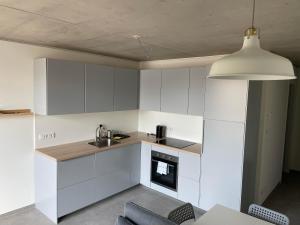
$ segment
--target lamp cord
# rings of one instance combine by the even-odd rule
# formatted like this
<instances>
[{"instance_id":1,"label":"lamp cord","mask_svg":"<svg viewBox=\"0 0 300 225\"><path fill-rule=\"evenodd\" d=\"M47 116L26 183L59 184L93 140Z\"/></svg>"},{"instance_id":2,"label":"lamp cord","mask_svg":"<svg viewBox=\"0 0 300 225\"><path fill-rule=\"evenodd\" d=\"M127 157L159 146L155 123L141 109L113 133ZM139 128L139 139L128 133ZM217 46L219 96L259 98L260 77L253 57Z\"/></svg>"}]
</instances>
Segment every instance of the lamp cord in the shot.
<instances>
[{"instance_id":1,"label":"lamp cord","mask_svg":"<svg viewBox=\"0 0 300 225\"><path fill-rule=\"evenodd\" d=\"M253 0L253 4L252 17L252 28L254 28L254 24L255 10L255 6L256 0Z\"/></svg>"}]
</instances>

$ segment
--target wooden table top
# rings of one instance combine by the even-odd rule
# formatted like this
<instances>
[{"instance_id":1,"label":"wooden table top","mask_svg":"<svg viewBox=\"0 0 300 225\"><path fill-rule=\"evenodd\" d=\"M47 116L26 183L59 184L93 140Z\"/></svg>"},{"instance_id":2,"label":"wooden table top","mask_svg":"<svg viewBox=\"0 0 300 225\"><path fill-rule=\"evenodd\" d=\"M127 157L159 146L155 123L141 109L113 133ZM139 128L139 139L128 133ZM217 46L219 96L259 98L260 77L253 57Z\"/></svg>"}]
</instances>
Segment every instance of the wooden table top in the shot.
<instances>
[{"instance_id":1,"label":"wooden table top","mask_svg":"<svg viewBox=\"0 0 300 225\"><path fill-rule=\"evenodd\" d=\"M142 142L146 142L155 145L163 146L165 148L172 149L178 151L184 151L197 154L201 154L202 146L201 144L195 144L182 149L175 148L163 145L155 144L156 138L152 136L148 136L146 133L140 132L133 132L127 134L131 137L124 139L120 140L120 143L111 146L103 147L98 147L88 144L88 142L94 141L92 140L83 141L60 145L49 147L36 149L36 152L45 155L50 158L59 161L63 161L72 159L92 154L99 152L106 151L112 149L120 148L120 147L132 144L137 144Z\"/></svg>"},{"instance_id":2,"label":"wooden table top","mask_svg":"<svg viewBox=\"0 0 300 225\"><path fill-rule=\"evenodd\" d=\"M216 205L207 212L197 220L194 224L195 225L274 225L274 224L264 221L254 217L248 215L228 208L220 205Z\"/></svg>"}]
</instances>

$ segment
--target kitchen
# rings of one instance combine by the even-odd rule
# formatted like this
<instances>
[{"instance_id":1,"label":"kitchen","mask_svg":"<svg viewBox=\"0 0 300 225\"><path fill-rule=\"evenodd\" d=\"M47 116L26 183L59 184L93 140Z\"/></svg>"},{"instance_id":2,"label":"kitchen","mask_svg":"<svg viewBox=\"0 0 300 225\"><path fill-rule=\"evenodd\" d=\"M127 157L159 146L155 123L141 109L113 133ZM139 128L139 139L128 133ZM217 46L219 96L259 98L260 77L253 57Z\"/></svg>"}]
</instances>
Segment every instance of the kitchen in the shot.
<instances>
[{"instance_id":1,"label":"kitchen","mask_svg":"<svg viewBox=\"0 0 300 225\"><path fill-rule=\"evenodd\" d=\"M207 78L210 64L199 67L148 69L140 71L140 78L138 71L133 69L114 68L100 65L86 64L79 62L43 58L35 60L35 77L36 115L36 149L35 184L37 207L57 224L59 218L93 203L97 202L140 183L145 186L185 202L191 202L194 206L207 210L218 203L236 210L246 209L253 200L252 196L255 189L255 182L251 183L248 175L256 171L256 166L246 164L254 156L253 145L258 145L257 128L253 130L253 126L259 127L259 119L254 123L253 116L258 118L261 113L267 113L257 104L247 104L253 102L259 102L264 88L261 83L251 83L244 81L213 80ZM140 131L118 132L119 127L115 127L117 135L127 134L129 137L119 140L114 139L113 132L105 125L94 125L93 137L96 137L94 141L87 139L80 142L71 143L67 142L53 146L56 133L49 132L49 140L40 135L40 130L46 126L42 121L55 119L63 114L90 113L112 111L124 112L121 121L125 119L126 113L138 109ZM166 126L159 126L162 122L171 125L180 123L176 129L177 134L184 138L185 132L191 136L182 141ZM286 82L275 85L274 92L281 90L283 95L288 90ZM248 183L247 190L241 188L246 174ZM74 79L74 70L78 74L77 84ZM164 167L158 174L160 168L154 159ZM245 126L250 117L252 126ZM85 200L83 195L77 196L83 192L88 193ZM269 118L269 123L279 118ZM175 168L167 173L164 169ZM72 78L72 86L67 85ZM250 151L252 155L244 159ZM221 164L227 160L231 164ZM257 179L255 173L251 179ZM49 131L57 129L48 127ZM219 184L223 189L216 188ZM50 147L44 144L50 142ZM73 101L74 98L81 101Z\"/></svg>"},{"instance_id":2,"label":"kitchen","mask_svg":"<svg viewBox=\"0 0 300 225\"><path fill-rule=\"evenodd\" d=\"M207 54L172 54L158 44L167 36L159 38L157 45L148 44L148 36L139 35L132 31L125 37L120 34L121 41L109 42L111 36L96 38L97 42L104 40L113 54L99 54L89 50L83 51L67 46L60 48L58 39L53 46L35 44L25 40L27 31L44 17L44 12L36 12L33 21L6 33L12 37L1 41L1 97L0 101L1 119L1 179L3 183L1 192L0 219L15 218L9 214L27 209L43 221L64 224L91 209L95 210L113 199L120 200L114 212L107 210L107 224L113 224L124 208L123 195L150 196L146 201L136 200L143 206L165 217L177 204L192 203L197 216L197 221L209 214L218 204L236 212L247 213L251 203L262 205L282 180L289 101L289 95L293 90L289 81L253 81L249 79L211 79L212 67L227 57L241 42L239 37L233 50ZM94 41L90 34L102 32L98 30L94 31L82 20L72 27L85 27L90 33L83 37L81 32L70 35L86 41L77 45L83 47ZM4 15L14 17L9 11L30 7L12 3L3 3ZM191 10L192 3L156 3L161 6L165 4ZM250 29L247 37L256 37L256 31ZM101 49L103 45L93 43L92 49ZM127 42L132 49L119 50ZM160 197L166 200L160 204L153 202ZM141 2L131 7L143 9ZM250 6L239 3L247 12ZM263 36L264 43L273 43ZM41 39L51 36L45 32ZM46 26L36 30L51 29ZM141 58L132 59L127 54ZM36 31L36 38L43 34ZM18 37L24 38L24 42L18 41ZM290 5L280 6L286 10ZM56 23L65 23L62 18ZM182 14L179 9L174 15ZM154 205L161 210L155 211ZM44 8L51 11L51 7ZM295 67L295 76L298 71Z\"/></svg>"}]
</instances>

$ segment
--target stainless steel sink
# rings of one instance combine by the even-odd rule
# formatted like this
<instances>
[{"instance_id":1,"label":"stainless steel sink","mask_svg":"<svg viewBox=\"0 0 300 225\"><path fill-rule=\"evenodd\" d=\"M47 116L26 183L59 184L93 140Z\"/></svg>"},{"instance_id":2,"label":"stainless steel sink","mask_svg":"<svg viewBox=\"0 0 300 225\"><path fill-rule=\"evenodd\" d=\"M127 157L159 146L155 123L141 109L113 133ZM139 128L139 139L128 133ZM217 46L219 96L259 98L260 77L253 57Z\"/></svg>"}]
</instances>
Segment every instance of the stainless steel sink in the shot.
<instances>
[{"instance_id":1,"label":"stainless steel sink","mask_svg":"<svg viewBox=\"0 0 300 225\"><path fill-rule=\"evenodd\" d=\"M87 143L89 144L100 148L103 147L107 147L120 143L119 141L106 139L102 139L101 141L97 141L97 142L95 141Z\"/></svg>"},{"instance_id":2,"label":"stainless steel sink","mask_svg":"<svg viewBox=\"0 0 300 225\"><path fill-rule=\"evenodd\" d=\"M124 138L129 138L130 136L129 135L117 133L118 134L114 134L113 137L113 139L117 140L126 139Z\"/></svg>"}]
</instances>

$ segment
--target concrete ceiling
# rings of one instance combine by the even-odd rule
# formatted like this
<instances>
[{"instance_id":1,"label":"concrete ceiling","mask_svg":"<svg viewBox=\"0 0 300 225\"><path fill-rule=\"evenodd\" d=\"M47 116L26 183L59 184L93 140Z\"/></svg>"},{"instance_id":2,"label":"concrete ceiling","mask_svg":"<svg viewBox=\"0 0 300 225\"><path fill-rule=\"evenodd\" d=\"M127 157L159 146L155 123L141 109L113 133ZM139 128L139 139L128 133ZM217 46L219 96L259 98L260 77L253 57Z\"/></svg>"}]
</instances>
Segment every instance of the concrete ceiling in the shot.
<instances>
[{"instance_id":1,"label":"concrete ceiling","mask_svg":"<svg viewBox=\"0 0 300 225\"><path fill-rule=\"evenodd\" d=\"M251 18L251 0L0 0L0 39L78 50L131 59L139 61L147 60L202 56L231 53L239 49L242 45L243 31L250 26ZM261 41L262 47L289 58L295 63L300 65L300 0L256 0L256 15L255 24L261 29ZM141 35L141 44L131 36L136 34Z\"/></svg>"}]
</instances>

